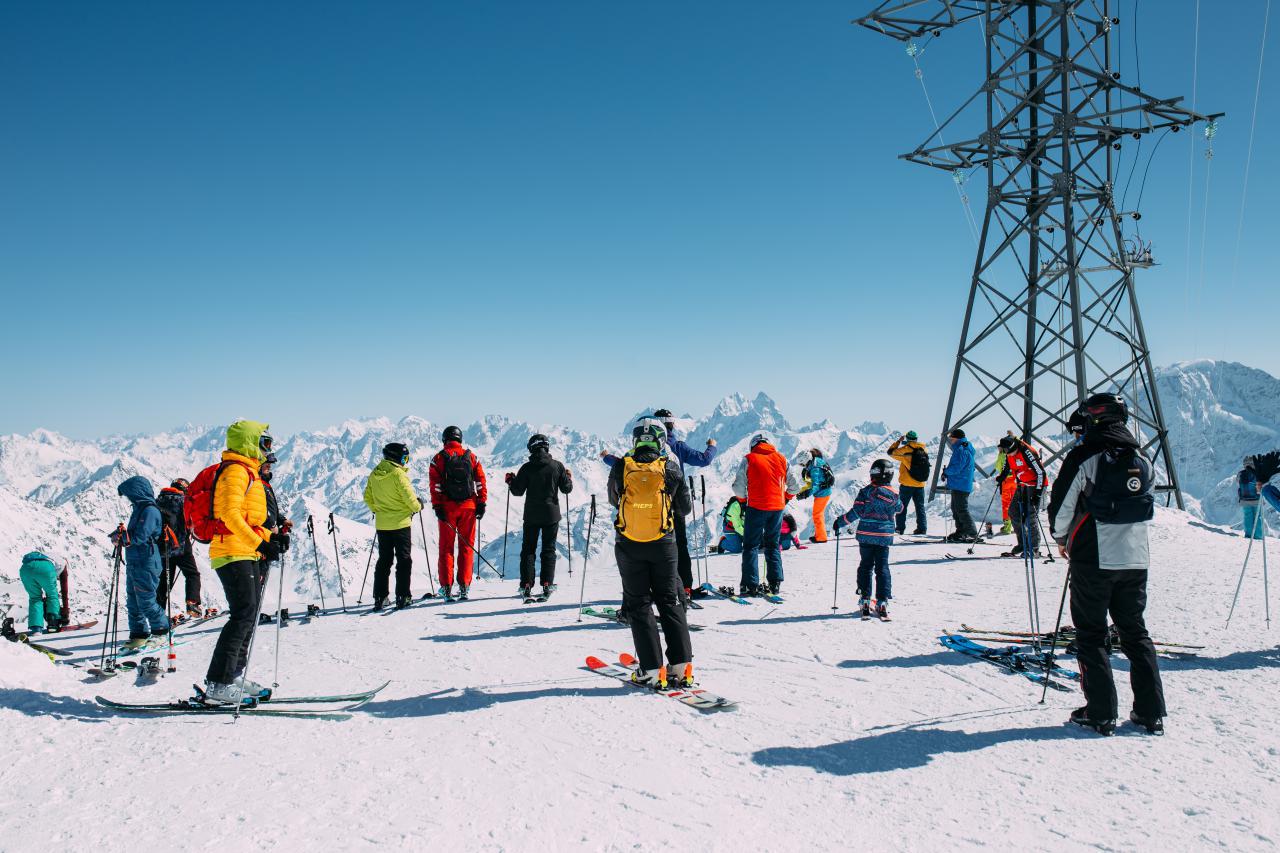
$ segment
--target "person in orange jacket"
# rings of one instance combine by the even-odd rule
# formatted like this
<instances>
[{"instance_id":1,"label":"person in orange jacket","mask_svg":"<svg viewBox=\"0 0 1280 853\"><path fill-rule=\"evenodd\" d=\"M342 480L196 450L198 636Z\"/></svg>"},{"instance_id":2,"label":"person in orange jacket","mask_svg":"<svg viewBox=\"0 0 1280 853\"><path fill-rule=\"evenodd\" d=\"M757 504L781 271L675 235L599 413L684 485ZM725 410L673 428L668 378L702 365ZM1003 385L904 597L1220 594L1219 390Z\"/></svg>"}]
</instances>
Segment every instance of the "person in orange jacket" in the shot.
<instances>
[{"instance_id":1,"label":"person in orange jacket","mask_svg":"<svg viewBox=\"0 0 1280 853\"><path fill-rule=\"evenodd\" d=\"M487 482L483 467L473 453L462 445L462 430L456 426L449 426L442 433L444 448L431 460L429 475L432 507L439 521L439 551L438 572L441 596L447 601L454 601L453 586L455 578L455 538L457 551L456 555L458 598L467 600L474 569L474 549L477 521L484 516L487 503Z\"/></svg>"},{"instance_id":2,"label":"person in orange jacket","mask_svg":"<svg viewBox=\"0 0 1280 853\"><path fill-rule=\"evenodd\" d=\"M744 524L740 593L744 596L759 596L766 593L777 594L783 581L783 570L780 545L783 512L786 504L801 488L801 483L783 455L778 452L765 434L759 432L750 441L750 448L737 473L734 484L734 495L745 496L746 509ZM757 553L764 550L767 573L767 587L760 584Z\"/></svg>"}]
</instances>

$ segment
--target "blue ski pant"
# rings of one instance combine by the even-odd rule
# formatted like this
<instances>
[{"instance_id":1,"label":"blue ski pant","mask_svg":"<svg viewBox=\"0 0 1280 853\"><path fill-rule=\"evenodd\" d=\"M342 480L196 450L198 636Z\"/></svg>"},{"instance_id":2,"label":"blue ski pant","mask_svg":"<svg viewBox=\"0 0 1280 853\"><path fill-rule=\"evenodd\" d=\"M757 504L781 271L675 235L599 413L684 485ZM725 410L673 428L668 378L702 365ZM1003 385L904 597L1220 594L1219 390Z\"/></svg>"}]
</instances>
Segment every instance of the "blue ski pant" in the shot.
<instances>
[{"instance_id":1,"label":"blue ski pant","mask_svg":"<svg viewBox=\"0 0 1280 853\"><path fill-rule=\"evenodd\" d=\"M860 544L860 562L857 573L857 591L859 598L872 598L873 589L872 584L874 578L874 598L879 602L885 602L891 599L891 577L889 565L890 547L886 545Z\"/></svg>"},{"instance_id":2,"label":"blue ski pant","mask_svg":"<svg viewBox=\"0 0 1280 853\"><path fill-rule=\"evenodd\" d=\"M770 511L761 510L748 506L745 511L741 571L741 585L745 587L759 586L759 568L757 554L763 549L766 565L767 580L771 583L781 583L783 579L780 540L783 510Z\"/></svg>"}]
</instances>

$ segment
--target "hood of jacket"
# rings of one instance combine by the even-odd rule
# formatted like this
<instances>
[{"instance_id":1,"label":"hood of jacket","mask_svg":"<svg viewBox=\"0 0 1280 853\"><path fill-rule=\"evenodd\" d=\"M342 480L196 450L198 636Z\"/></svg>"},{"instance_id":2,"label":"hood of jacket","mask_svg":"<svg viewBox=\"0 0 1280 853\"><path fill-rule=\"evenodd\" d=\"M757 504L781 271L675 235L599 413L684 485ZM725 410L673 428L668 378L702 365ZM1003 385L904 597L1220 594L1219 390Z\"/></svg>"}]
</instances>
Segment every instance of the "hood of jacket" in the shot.
<instances>
[{"instance_id":1,"label":"hood of jacket","mask_svg":"<svg viewBox=\"0 0 1280 853\"><path fill-rule=\"evenodd\" d=\"M381 479L390 476L397 476L399 471L407 470L406 467L385 459L380 461L370 473L370 479Z\"/></svg>"},{"instance_id":2,"label":"hood of jacket","mask_svg":"<svg viewBox=\"0 0 1280 853\"><path fill-rule=\"evenodd\" d=\"M1124 447L1139 448L1139 442L1122 422L1104 424L1087 431L1084 437L1083 444L1089 448Z\"/></svg>"},{"instance_id":3,"label":"hood of jacket","mask_svg":"<svg viewBox=\"0 0 1280 853\"><path fill-rule=\"evenodd\" d=\"M637 463L649 463L664 455L648 445L644 445L633 451L632 456Z\"/></svg>"},{"instance_id":4,"label":"hood of jacket","mask_svg":"<svg viewBox=\"0 0 1280 853\"><path fill-rule=\"evenodd\" d=\"M551 458L551 454L549 448L538 447L531 451L529 455L529 460L533 462L545 462Z\"/></svg>"},{"instance_id":5,"label":"hood of jacket","mask_svg":"<svg viewBox=\"0 0 1280 853\"><path fill-rule=\"evenodd\" d=\"M135 507L148 504L155 505L155 497L152 484L144 476L138 475L127 479L118 486L118 494L127 498Z\"/></svg>"},{"instance_id":6,"label":"hood of jacket","mask_svg":"<svg viewBox=\"0 0 1280 853\"><path fill-rule=\"evenodd\" d=\"M777 453L776 448L771 443L767 442L761 442L750 449L749 453L764 455Z\"/></svg>"},{"instance_id":7,"label":"hood of jacket","mask_svg":"<svg viewBox=\"0 0 1280 853\"><path fill-rule=\"evenodd\" d=\"M269 428L269 424L245 420L238 420L230 425L227 430L226 449L232 452L261 462L266 458L259 446L261 437Z\"/></svg>"}]
</instances>

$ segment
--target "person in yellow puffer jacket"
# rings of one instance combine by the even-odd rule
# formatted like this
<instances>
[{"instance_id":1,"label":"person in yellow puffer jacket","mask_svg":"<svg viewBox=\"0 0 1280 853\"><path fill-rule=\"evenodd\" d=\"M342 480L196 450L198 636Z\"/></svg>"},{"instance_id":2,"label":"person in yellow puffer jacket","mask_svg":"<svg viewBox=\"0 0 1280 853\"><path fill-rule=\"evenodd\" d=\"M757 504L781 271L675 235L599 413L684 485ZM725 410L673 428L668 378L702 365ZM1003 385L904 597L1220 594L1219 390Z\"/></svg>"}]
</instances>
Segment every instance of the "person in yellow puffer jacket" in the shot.
<instances>
[{"instance_id":1,"label":"person in yellow puffer jacket","mask_svg":"<svg viewBox=\"0 0 1280 853\"><path fill-rule=\"evenodd\" d=\"M913 430L893 442L887 449L887 453L899 463L899 493L902 504L902 508L896 518L896 530L899 535L904 534L907 516L913 504L915 508L916 522L912 535L927 535L927 518L925 508L925 481L911 476L910 471L913 453L918 449L925 450L925 445L918 440L918 434Z\"/></svg>"},{"instance_id":2,"label":"person in yellow puffer jacket","mask_svg":"<svg viewBox=\"0 0 1280 853\"><path fill-rule=\"evenodd\" d=\"M267 500L258 469L273 446L268 424L242 420L229 425L227 432L227 448L221 456L225 465L218 477L214 492L213 513L228 531L213 538L209 550L211 564L222 585L227 600L229 617L218 638L206 676L206 702L235 705L244 696L261 695L265 688L244 678L252 634L259 615L260 561L278 558L289 546L289 535L284 533L273 534L264 526L267 519Z\"/></svg>"}]
</instances>

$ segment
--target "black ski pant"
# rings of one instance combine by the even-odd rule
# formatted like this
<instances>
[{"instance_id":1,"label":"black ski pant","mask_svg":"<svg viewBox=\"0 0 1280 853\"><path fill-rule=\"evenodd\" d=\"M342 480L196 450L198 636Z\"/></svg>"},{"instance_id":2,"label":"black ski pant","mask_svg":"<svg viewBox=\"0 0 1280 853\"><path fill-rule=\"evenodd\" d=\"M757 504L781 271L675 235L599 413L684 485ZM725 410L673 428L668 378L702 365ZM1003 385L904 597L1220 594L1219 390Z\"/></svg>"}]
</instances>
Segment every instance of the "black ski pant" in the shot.
<instances>
[{"instance_id":1,"label":"black ski pant","mask_svg":"<svg viewBox=\"0 0 1280 853\"><path fill-rule=\"evenodd\" d=\"M969 509L970 492L953 491L950 493L952 514L958 536L976 538L978 534L977 529Z\"/></svg>"},{"instance_id":2,"label":"black ski pant","mask_svg":"<svg viewBox=\"0 0 1280 853\"><path fill-rule=\"evenodd\" d=\"M199 605L200 601L201 583L200 574L191 548L187 547L183 551L168 558L168 570L162 572L157 591L157 602L167 610L170 586L176 580L178 571L183 574L185 585L185 603Z\"/></svg>"},{"instance_id":3,"label":"black ski pant","mask_svg":"<svg viewBox=\"0 0 1280 853\"><path fill-rule=\"evenodd\" d=\"M1040 542L1039 529L1039 509L1040 497L1039 490L1031 487L1019 485L1010 503L1009 516L1017 541L1016 549L1021 553L1038 550Z\"/></svg>"},{"instance_id":4,"label":"black ski pant","mask_svg":"<svg viewBox=\"0 0 1280 853\"><path fill-rule=\"evenodd\" d=\"M243 672L247 664L250 642L259 617L260 565L258 561L245 560L229 563L215 570L224 591L228 606L228 620L221 631L214 649L206 677L209 682L229 685Z\"/></svg>"},{"instance_id":5,"label":"black ski pant","mask_svg":"<svg viewBox=\"0 0 1280 853\"><path fill-rule=\"evenodd\" d=\"M1122 651L1129 661L1131 686L1134 697L1133 711L1145 718L1164 717L1166 709L1156 652L1145 625L1146 588L1148 572L1144 570L1103 570L1097 567L1072 563L1070 567L1070 609L1076 632L1077 656L1089 717L1100 720L1117 719L1118 703L1108 649L1108 613L1116 627Z\"/></svg>"},{"instance_id":6,"label":"black ski pant","mask_svg":"<svg viewBox=\"0 0 1280 853\"><path fill-rule=\"evenodd\" d=\"M540 581L542 585L554 584L557 555L556 550L559 522L544 525L525 523L523 527L523 536L520 557L521 587L533 587L535 580L535 562L539 557L541 568ZM541 548L540 553L538 547L541 536Z\"/></svg>"},{"instance_id":7,"label":"black ski pant","mask_svg":"<svg viewBox=\"0 0 1280 853\"><path fill-rule=\"evenodd\" d=\"M646 671L656 671L662 662L662 647L658 633L658 621L660 621L667 648L667 660L670 665L692 662L691 643L679 586L675 537L669 535L655 542L637 543L618 535L615 546L615 555L623 586L623 609L629 620L640 668ZM656 621L651 606L657 605L658 617Z\"/></svg>"},{"instance_id":8,"label":"black ski pant","mask_svg":"<svg viewBox=\"0 0 1280 853\"><path fill-rule=\"evenodd\" d=\"M373 595L375 600L388 598L391 565L394 559L396 569L395 576L395 594L397 598L411 597L411 579L412 565L411 550L412 540L410 526L395 530L380 530L376 532L378 552L378 557L374 567Z\"/></svg>"},{"instance_id":9,"label":"black ski pant","mask_svg":"<svg viewBox=\"0 0 1280 853\"><path fill-rule=\"evenodd\" d=\"M677 569L683 590L689 590L693 587L692 564L688 543L686 522L684 516L676 513L674 519L674 527L677 556Z\"/></svg>"},{"instance_id":10,"label":"black ski pant","mask_svg":"<svg viewBox=\"0 0 1280 853\"><path fill-rule=\"evenodd\" d=\"M925 507L925 488L904 485L899 488L902 508L896 518L896 529L899 534L905 533L906 520L913 503L915 508L916 522L912 533L919 534L927 534L927 519Z\"/></svg>"}]
</instances>

